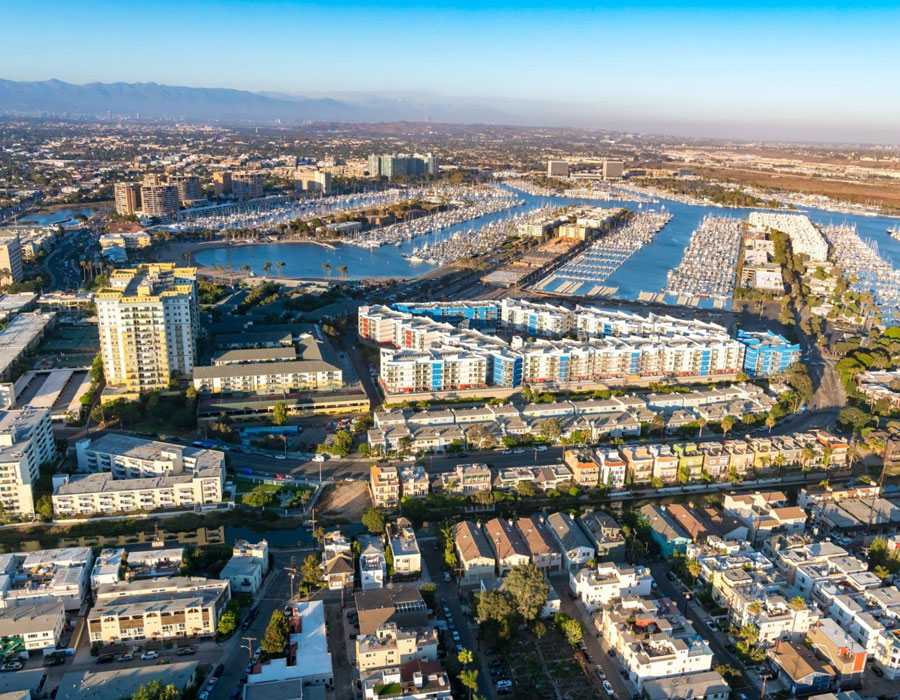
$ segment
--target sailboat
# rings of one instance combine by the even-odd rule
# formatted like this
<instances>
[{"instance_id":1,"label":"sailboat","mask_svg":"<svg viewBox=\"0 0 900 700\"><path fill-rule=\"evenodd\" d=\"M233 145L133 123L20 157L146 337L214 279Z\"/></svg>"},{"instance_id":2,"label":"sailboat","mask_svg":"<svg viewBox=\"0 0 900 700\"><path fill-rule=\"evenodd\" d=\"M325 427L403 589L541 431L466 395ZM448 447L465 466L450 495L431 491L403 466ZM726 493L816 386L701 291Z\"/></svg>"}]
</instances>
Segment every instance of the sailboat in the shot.
<instances>
[{"instance_id":1,"label":"sailboat","mask_svg":"<svg viewBox=\"0 0 900 700\"><path fill-rule=\"evenodd\" d=\"M893 226L887 229L887 233L895 240L900 240L900 223L898 223Z\"/></svg>"}]
</instances>

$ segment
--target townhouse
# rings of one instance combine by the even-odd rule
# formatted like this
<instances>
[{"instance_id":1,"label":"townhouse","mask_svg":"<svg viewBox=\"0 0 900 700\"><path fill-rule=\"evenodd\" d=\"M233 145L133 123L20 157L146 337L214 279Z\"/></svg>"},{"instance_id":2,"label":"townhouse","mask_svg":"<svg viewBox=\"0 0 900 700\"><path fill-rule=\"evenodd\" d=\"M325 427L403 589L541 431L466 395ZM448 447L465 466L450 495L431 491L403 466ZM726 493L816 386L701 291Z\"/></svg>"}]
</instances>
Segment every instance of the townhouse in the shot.
<instances>
[{"instance_id":1,"label":"townhouse","mask_svg":"<svg viewBox=\"0 0 900 700\"><path fill-rule=\"evenodd\" d=\"M613 517L602 511L591 510L584 513L578 519L593 546L599 560L623 561L625 556L625 541L621 527Z\"/></svg>"},{"instance_id":2,"label":"townhouse","mask_svg":"<svg viewBox=\"0 0 900 700\"><path fill-rule=\"evenodd\" d=\"M402 516L395 521L387 523L388 541L392 556L394 573L398 575L413 575L421 573L421 552L411 522Z\"/></svg>"},{"instance_id":3,"label":"townhouse","mask_svg":"<svg viewBox=\"0 0 900 700\"><path fill-rule=\"evenodd\" d=\"M642 566L633 567L611 562L602 562L593 568L585 567L569 573L569 589L582 601L587 609L592 612L628 596L651 596L653 579L648 569Z\"/></svg>"},{"instance_id":4,"label":"townhouse","mask_svg":"<svg viewBox=\"0 0 900 700\"><path fill-rule=\"evenodd\" d=\"M359 545L359 559L360 583L362 590L367 590L384 587L387 579L387 565L384 544L380 536L363 534L356 537Z\"/></svg>"},{"instance_id":5,"label":"townhouse","mask_svg":"<svg viewBox=\"0 0 900 700\"><path fill-rule=\"evenodd\" d=\"M495 575L495 556L487 539L479 526L469 521L462 521L453 527L454 543L458 559L462 572L462 583L468 585L478 584L480 581L493 579Z\"/></svg>"},{"instance_id":6,"label":"townhouse","mask_svg":"<svg viewBox=\"0 0 900 700\"><path fill-rule=\"evenodd\" d=\"M516 521L516 525L528 549L532 563L547 573L561 571L563 562L563 557L561 548L542 515L533 515L520 518Z\"/></svg>"},{"instance_id":7,"label":"townhouse","mask_svg":"<svg viewBox=\"0 0 900 700\"><path fill-rule=\"evenodd\" d=\"M562 553L562 560L566 570L570 572L579 570L584 564L595 556L595 551L590 541L585 533L567 513L556 512L546 517L546 522L552 535L559 545Z\"/></svg>"}]
</instances>

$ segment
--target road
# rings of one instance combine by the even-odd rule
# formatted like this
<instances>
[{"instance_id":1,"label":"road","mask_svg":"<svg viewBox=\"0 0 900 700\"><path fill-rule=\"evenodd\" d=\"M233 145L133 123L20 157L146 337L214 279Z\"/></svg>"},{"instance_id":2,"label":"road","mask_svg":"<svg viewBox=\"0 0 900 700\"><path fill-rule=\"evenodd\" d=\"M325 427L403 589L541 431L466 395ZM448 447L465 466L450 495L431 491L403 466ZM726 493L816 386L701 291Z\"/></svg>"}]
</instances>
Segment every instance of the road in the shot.
<instances>
[{"instance_id":1,"label":"road","mask_svg":"<svg viewBox=\"0 0 900 700\"><path fill-rule=\"evenodd\" d=\"M698 602L693 600L686 601L680 584L675 584L666 577L670 570L667 562L652 562L649 566L659 591L671 599L677 606L683 613L687 602L687 618L691 621L696 632L707 641L715 657L713 664L726 662L741 672L741 684L734 680L729 683L735 693L743 691L748 695L759 697L760 689L756 679L750 674L736 656L727 650L725 646L725 634L721 632L713 633L706 624L711 618Z\"/></svg>"},{"instance_id":2,"label":"road","mask_svg":"<svg viewBox=\"0 0 900 700\"><path fill-rule=\"evenodd\" d=\"M567 574L556 574L551 576L551 582L560 600L560 610L565 614L582 622L585 628L584 643L593 665L601 666L618 699L625 700L631 698L636 691L634 685L620 674L622 667L617 658L608 655L609 646L596 629L590 615L584 607L572 599L569 587ZM594 672L592 679L599 688L600 680Z\"/></svg>"}]
</instances>

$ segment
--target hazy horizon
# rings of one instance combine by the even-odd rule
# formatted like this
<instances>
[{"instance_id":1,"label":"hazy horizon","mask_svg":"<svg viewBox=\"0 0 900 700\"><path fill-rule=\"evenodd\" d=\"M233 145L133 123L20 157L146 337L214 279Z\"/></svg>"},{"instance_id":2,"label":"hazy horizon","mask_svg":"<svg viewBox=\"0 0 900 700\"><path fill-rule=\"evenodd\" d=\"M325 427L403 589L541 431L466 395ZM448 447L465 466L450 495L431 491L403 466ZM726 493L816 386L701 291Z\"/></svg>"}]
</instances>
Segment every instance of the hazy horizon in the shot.
<instances>
[{"instance_id":1,"label":"hazy horizon","mask_svg":"<svg viewBox=\"0 0 900 700\"><path fill-rule=\"evenodd\" d=\"M260 1L180 4L168 1L122 8L105 2L42 4L39 12L26 5L6 9L8 31L0 50L3 77L14 81L60 80L73 83L150 82L175 86L222 88L312 96L367 94L426 93L436 101L464 100L510 113L523 125L565 126L718 138L819 142L900 143L900 95L891 89L900 59L894 48L900 10L886 3L839 4L823 10L810 3L744 3L724 9L710 1L683 5L661 2L609 7L564 1L551 7L540 3L432 3L428 8L401 0L387 5L359 1L341 6Z\"/></svg>"}]
</instances>

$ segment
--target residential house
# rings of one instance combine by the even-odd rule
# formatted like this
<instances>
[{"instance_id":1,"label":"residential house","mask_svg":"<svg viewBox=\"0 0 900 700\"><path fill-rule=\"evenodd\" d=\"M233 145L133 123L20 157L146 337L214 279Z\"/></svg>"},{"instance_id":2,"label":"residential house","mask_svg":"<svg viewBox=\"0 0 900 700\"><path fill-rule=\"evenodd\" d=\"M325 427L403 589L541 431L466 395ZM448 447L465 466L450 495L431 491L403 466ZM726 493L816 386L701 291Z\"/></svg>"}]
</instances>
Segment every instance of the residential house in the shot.
<instances>
[{"instance_id":1,"label":"residential house","mask_svg":"<svg viewBox=\"0 0 900 700\"><path fill-rule=\"evenodd\" d=\"M792 696L796 697L828 692L837 674L832 665L817 658L814 653L805 647L802 643L792 642L784 642L772 648L769 652L770 661L777 672L779 678Z\"/></svg>"},{"instance_id":2,"label":"residential house","mask_svg":"<svg viewBox=\"0 0 900 700\"><path fill-rule=\"evenodd\" d=\"M362 534L357 537L360 550L359 557L360 583L362 590L369 590L384 587L387 576L387 569L384 543L380 536Z\"/></svg>"},{"instance_id":3,"label":"residential house","mask_svg":"<svg viewBox=\"0 0 900 700\"><path fill-rule=\"evenodd\" d=\"M413 498L422 499L427 498L429 491L429 478L424 466L416 464L417 465L405 466L400 469L401 495L402 498Z\"/></svg>"},{"instance_id":4,"label":"residential house","mask_svg":"<svg viewBox=\"0 0 900 700\"><path fill-rule=\"evenodd\" d=\"M597 486L599 482L600 466L594 459L589 450L583 450L571 449L564 452L564 463L572 470L573 476L573 480L579 485L585 487L592 487Z\"/></svg>"},{"instance_id":5,"label":"residential house","mask_svg":"<svg viewBox=\"0 0 900 700\"><path fill-rule=\"evenodd\" d=\"M665 512L658 504L647 504L640 509L640 513L648 520L652 538L659 545L664 558L671 558L676 551L684 552L691 539Z\"/></svg>"},{"instance_id":6,"label":"residential house","mask_svg":"<svg viewBox=\"0 0 900 700\"><path fill-rule=\"evenodd\" d=\"M683 675L676 675L648 681L643 684L643 693L647 700L727 700L731 695L731 688L721 675L714 670Z\"/></svg>"},{"instance_id":7,"label":"residential house","mask_svg":"<svg viewBox=\"0 0 900 700\"><path fill-rule=\"evenodd\" d=\"M502 577L514 567L530 563L531 559L530 552L525 542L510 520L495 518L486 522L484 528L487 538L496 556L498 576Z\"/></svg>"},{"instance_id":8,"label":"residential house","mask_svg":"<svg viewBox=\"0 0 900 700\"><path fill-rule=\"evenodd\" d=\"M444 491L466 495L471 495L482 492L490 492L492 488L492 474L490 468L483 464L457 464L454 470L441 475Z\"/></svg>"},{"instance_id":9,"label":"residential house","mask_svg":"<svg viewBox=\"0 0 900 700\"><path fill-rule=\"evenodd\" d=\"M599 561L620 561L624 560L626 546L621 527L613 517L602 511L589 511L579 516L579 521L593 545L596 552L596 556Z\"/></svg>"},{"instance_id":10,"label":"residential house","mask_svg":"<svg viewBox=\"0 0 900 700\"><path fill-rule=\"evenodd\" d=\"M557 512L548 516L546 521L551 532L561 547L563 561L567 570L570 572L579 570L584 564L595 556L595 551L590 541L582 530L567 513Z\"/></svg>"},{"instance_id":11,"label":"residential house","mask_svg":"<svg viewBox=\"0 0 900 700\"><path fill-rule=\"evenodd\" d=\"M465 520L456 524L453 529L455 546L460 566L462 570L462 582L467 585L476 584L481 581L492 579L495 574L495 561L494 554L481 528L476 524Z\"/></svg>"},{"instance_id":12,"label":"residential house","mask_svg":"<svg viewBox=\"0 0 900 700\"><path fill-rule=\"evenodd\" d=\"M552 534L542 515L533 515L528 517L521 517L516 521L516 525L523 538L530 553L531 561L541 569L548 573L562 570L562 553L558 542Z\"/></svg>"},{"instance_id":13,"label":"residential house","mask_svg":"<svg viewBox=\"0 0 900 700\"><path fill-rule=\"evenodd\" d=\"M421 552L412 525L408 519L402 517L388 524L387 528L388 538L393 560L393 567L395 575L405 576L419 574L421 570Z\"/></svg>"},{"instance_id":14,"label":"residential house","mask_svg":"<svg viewBox=\"0 0 900 700\"><path fill-rule=\"evenodd\" d=\"M829 617L824 617L817 622L809 629L808 636L810 645L820 657L833 666L836 671L840 687L844 689L861 687L866 665L867 653L866 649L854 639L850 633Z\"/></svg>"}]
</instances>

